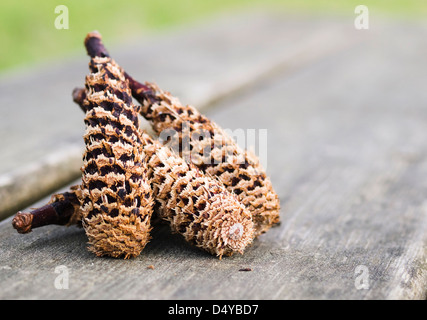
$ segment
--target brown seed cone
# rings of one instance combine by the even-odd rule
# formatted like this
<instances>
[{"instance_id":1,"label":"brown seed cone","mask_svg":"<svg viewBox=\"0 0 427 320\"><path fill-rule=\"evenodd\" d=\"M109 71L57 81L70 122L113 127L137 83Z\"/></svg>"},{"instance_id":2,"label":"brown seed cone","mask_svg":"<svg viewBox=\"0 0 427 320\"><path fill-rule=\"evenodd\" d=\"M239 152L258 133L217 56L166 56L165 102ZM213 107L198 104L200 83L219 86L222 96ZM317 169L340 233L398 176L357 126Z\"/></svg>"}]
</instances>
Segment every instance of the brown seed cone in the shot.
<instances>
[{"instance_id":1,"label":"brown seed cone","mask_svg":"<svg viewBox=\"0 0 427 320\"><path fill-rule=\"evenodd\" d=\"M101 40L100 34L90 32L84 41L91 59L89 66L91 72L86 78L86 98L84 102L86 131L84 138L86 148L83 156L81 196L80 200L83 226L89 239L89 249L97 255L128 258L138 256L149 240L150 222L153 205L152 191L147 174L147 159L142 149L139 127L137 110L133 104L130 90L122 69L104 52L99 53L96 49Z\"/></svg>"},{"instance_id":2,"label":"brown seed cone","mask_svg":"<svg viewBox=\"0 0 427 320\"><path fill-rule=\"evenodd\" d=\"M183 235L186 240L220 257L238 252L243 253L244 248L253 240L253 227L252 218L249 212L238 200L236 196L231 193L216 179L206 176L195 167L186 163L184 159L178 156L166 147L162 147L160 143L154 140L146 133L142 133L138 144L142 145L149 161L148 174L153 186L155 198L162 218L169 221L173 230ZM108 53L99 40L88 51L89 53L100 52L102 56L108 57ZM76 90L73 95L77 98L83 96ZM83 106L82 110L87 110L87 106Z\"/></svg>"},{"instance_id":3,"label":"brown seed cone","mask_svg":"<svg viewBox=\"0 0 427 320\"><path fill-rule=\"evenodd\" d=\"M151 190L146 182L151 180L155 191L157 203L163 219L169 221L173 230L183 235L186 240L220 257L243 251L253 238L253 225L250 213L219 181L205 175L195 167L187 163L168 148L162 146L148 135L137 130L138 124L135 107L131 105L130 92L123 80L122 70L107 54L103 47L98 34L89 34L85 42L92 59L90 66L92 73L86 79L87 92L75 91L75 101L83 100L78 102L85 113L86 133L84 137L86 148L84 158L82 185L78 188L73 189L78 195L80 207L73 207L72 222L83 219L83 225L89 238L90 249L98 255L122 256L126 258L138 255L148 240L149 220L153 203ZM56 201L68 204L66 199L57 194ZM95 38L95 45L91 46L89 40Z\"/></svg>"},{"instance_id":4,"label":"brown seed cone","mask_svg":"<svg viewBox=\"0 0 427 320\"><path fill-rule=\"evenodd\" d=\"M142 104L141 114L150 121L155 132L160 135L173 129L174 136L168 142L170 147L175 150L179 150L179 154L187 160L193 163L206 173L219 179L229 191L235 193L240 201L250 210L255 227L255 237L267 231L270 227L279 222L280 201L269 179L256 156L240 148L234 140L230 137L215 123L203 115L194 107L182 105L179 100L168 92L162 90L155 84L147 82L143 84L139 83L127 74L125 74L131 88L133 96ZM189 143L189 148L185 148L185 142Z\"/></svg>"},{"instance_id":5,"label":"brown seed cone","mask_svg":"<svg viewBox=\"0 0 427 320\"><path fill-rule=\"evenodd\" d=\"M178 156L171 150L155 141L156 150L149 162L149 167L152 171L152 180L154 192L159 209L159 215L169 222L173 231L181 234L189 242L219 257L232 255L234 253L243 253L244 249L253 241L253 225L252 218L249 212L238 200L236 196L227 191L223 185L217 180L204 175L201 171Z\"/></svg>"}]
</instances>

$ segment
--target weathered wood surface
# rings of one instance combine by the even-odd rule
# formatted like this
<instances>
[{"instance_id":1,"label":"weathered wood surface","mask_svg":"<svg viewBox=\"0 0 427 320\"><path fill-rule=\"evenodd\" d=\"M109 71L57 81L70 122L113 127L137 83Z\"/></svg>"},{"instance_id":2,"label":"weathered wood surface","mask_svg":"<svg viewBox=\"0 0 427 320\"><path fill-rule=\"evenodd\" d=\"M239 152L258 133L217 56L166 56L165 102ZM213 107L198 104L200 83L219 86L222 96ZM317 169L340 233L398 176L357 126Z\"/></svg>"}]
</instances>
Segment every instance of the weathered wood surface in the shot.
<instances>
[{"instance_id":1,"label":"weathered wood surface","mask_svg":"<svg viewBox=\"0 0 427 320\"><path fill-rule=\"evenodd\" d=\"M231 129L268 129L268 155L265 164L282 202L282 223L260 237L244 254L220 260L188 245L177 235L171 235L166 226L155 228L153 238L140 257L126 261L95 257L86 250L86 238L82 229L50 226L25 235L14 233L10 217L0 224L0 298L93 299L425 299L427 288L427 179L427 146L425 136L427 125L426 57L427 45L424 40L427 29L425 24L377 23L367 31L355 31L349 21L334 24L326 23L324 28L338 40L340 34L346 34L348 47L336 46L326 54L317 55L325 49L325 43L321 41L310 49L313 58L300 62L297 55L288 59L289 68L284 67L234 95L219 101L205 112L222 126ZM55 267L66 266L69 272L69 289L55 289ZM314 32L321 35L322 23L309 28L311 20L291 27L285 23L283 27L290 33L305 29L307 37ZM185 68L174 70L175 78L169 83L171 88ZM228 72L218 69L217 87ZM268 35L280 31L280 23L272 25ZM192 100L188 95L183 95L182 101ZM250 272L238 271L242 268L252 268ZM230 50L231 43L226 43L225 51ZM333 32L332 24L341 32ZM217 61L225 59L220 53ZM202 77L211 78L213 72Z\"/></svg>"}]
</instances>

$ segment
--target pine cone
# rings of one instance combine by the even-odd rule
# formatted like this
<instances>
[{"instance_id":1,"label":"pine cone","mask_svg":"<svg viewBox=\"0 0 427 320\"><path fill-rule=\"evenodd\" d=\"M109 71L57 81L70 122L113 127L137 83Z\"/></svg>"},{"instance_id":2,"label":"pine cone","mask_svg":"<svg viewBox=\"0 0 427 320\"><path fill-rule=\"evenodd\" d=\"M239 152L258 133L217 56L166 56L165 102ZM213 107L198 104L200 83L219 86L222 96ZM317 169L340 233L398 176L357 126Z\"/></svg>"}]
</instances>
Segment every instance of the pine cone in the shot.
<instances>
[{"instance_id":1,"label":"pine cone","mask_svg":"<svg viewBox=\"0 0 427 320\"><path fill-rule=\"evenodd\" d=\"M254 238L252 217L248 210L241 204L235 195L231 193L216 179L206 175L192 164L187 162L167 147L154 140L145 132L138 130L137 108L132 105L130 92L121 69L109 56L102 44L100 34L88 34L85 43L89 54L92 58L90 65L91 73L86 79L86 91L82 89L73 90L73 98L85 113L86 133L84 137L86 148L84 158L82 185L78 187L73 187L70 192L74 197L55 196L55 200L64 207L73 208L73 214L68 213L69 223L78 223L80 218L89 237L90 249L98 255L122 256L126 258L138 255L148 239L150 211L153 205L151 191L153 192L160 217L169 222L173 231L183 235L186 240L207 251L220 257L238 252L242 253ZM151 182L152 190L147 186L147 181Z\"/></svg>"},{"instance_id":2,"label":"pine cone","mask_svg":"<svg viewBox=\"0 0 427 320\"><path fill-rule=\"evenodd\" d=\"M238 200L236 196L232 194L218 181L205 175L198 169L181 158L168 148L155 141L156 151L150 159L149 166L152 171L152 179L155 198L159 208L159 216L170 223L171 227L174 232L182 234L187 241L220 257L224 255L229 256L236 252L243 253L244 249L253 241L253 225L252 218L249 212Z\"/></svg>"},{"instance_id":3,"label":"pine cone","mask_svg":"<svg viewBox=\"0 0 427 320\"><path fill-rule=\"evenodd\" d=\"M118 173L127 168L137 170L139 161L148 160L148 167L140 172L131 172L127 178L138 183L142 179L132 180L139 173L147 173L147 181L152 181L154 196L162 218L169 221L173 230L183 235L186 240L218 256L230 255L236 252L242 253L244 249L253 239L253 226L251 215L235 196L227 191L223 185L213 178L207 177L195 167L189 165L169 149L156 142L147 133L136 130L138 123L129 88L123 80L123 71L109 56L101 41L99 34L87 36L93 43L85 45L89 54L93 57L90 66L92 73L86 80L86 98L82 108L86 111L87 133L85 137L87 153L84 157L85 162L82 189L83 226L89 225L96 231L88 233L95 244L99 241L111 243L110 239L105 240L105 218L111 219L118 212L116 207L108 207L108 198L99 194L99 188L107 184L107 195L115 199L113 192L127 194L131 191L132 196L137 199L138 186L131 184L128 188L128 180ZM136 201L131 213L140 207L143 211L145 203ZM99 163L94 176L91 172L94 157ZM98 135L109 138L106 140L95 141ZM98 175L100 166L106 169L105 174ZM141 153L145 153L144 159L138 158ZM113 153L115 164L110 162ZM123 106L116 111L116 104ZM127 165L116 165L124 161ZM128 212L126 216L136 217ZM103 244L101 251L106 251ZM142 190L146 196L148 191ZM101 236L97 235L102 230ZM107 238L112 234L108 233Z\"/></svg>"},{"instance_id":4,"label":"pine cone","mask_svg":"<svg viewBox=\"0 0 427 320\"><path fill-rule=\"evenodd\" d=\"M210 120L193 107L182 105L179 100L168 92L161 90L157 85L147 82L140 84L126 73L133 95L142 105L141 114L151 123L154 130L158 135L165 133L172 134L172 138L166 141L173 150L179 150L179 154L188 161L192 162L207 174L218 178L226 187L230 191L237 195L239 200L250 210L255 227L255 237L267 231L270 227L279 222L280 203L278 196L273 189L271 182L261 165L257 157L250 153L241 149L232 138L227 135L217 124ZM185 148L186 143L189 143L189 148Z\"/></svg>"},{"instance_id":5,"label":"pine cone","mask_svg":"<svg viewBox=\"0 0 427 320\"><path fill-rule=\"evenodd\" d=\"M150 220L153 206L152 191L147 174L147 159L142 149L137 112L133 104L130 90L122 69L103 50L96 50L101 40L100 35L96 33L89 33L85 40L86 47L91 58L89 66L91 72L86 78L86 98L84 102L86 131L84 138L86 148L83 156L81 196L80 202L84 228L89 239L89 249L99 256L105 255L128 258L138 256L149 240Z\"/></svg>"}]
</instances>

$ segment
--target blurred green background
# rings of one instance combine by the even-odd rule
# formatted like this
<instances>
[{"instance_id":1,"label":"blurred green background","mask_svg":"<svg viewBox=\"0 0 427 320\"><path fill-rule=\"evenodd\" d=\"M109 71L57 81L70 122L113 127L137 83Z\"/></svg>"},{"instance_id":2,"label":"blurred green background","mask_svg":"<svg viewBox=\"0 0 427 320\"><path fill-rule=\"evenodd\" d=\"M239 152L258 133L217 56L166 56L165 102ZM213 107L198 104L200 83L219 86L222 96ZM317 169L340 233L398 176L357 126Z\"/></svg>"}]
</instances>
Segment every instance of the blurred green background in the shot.
<instances>
[{"instance_id":1,"label":"blurred green background","mask_svg":"<svg viewBox=\"0 0 427 320\"><path fill-rule=\"evenodd\" d=\"M354 8L361 3L369 7L370 19L376 16L404 19L425 19L427 11L427 0L357 0L221 0L130 0L126 1L100 0L87 1L73 0L45 0L41 1L27 0L2 0L0 4L0 72L17 68L23 68L37 62L46 62L52 59L57 59L75 54L82 49L82 42L86 32L97 29L111 42L129 40L132 36L152 33L179 25L185 25L211 18L215 15L225 12L233 13L241 11L266 7L292 14L302 14L319 15L327 18L338 15L354 16ZM69 12L69 30L57 30L54 26L55 18L59 15L54 12L57 5L67 5Z\"/></svg>"}]
</instances>

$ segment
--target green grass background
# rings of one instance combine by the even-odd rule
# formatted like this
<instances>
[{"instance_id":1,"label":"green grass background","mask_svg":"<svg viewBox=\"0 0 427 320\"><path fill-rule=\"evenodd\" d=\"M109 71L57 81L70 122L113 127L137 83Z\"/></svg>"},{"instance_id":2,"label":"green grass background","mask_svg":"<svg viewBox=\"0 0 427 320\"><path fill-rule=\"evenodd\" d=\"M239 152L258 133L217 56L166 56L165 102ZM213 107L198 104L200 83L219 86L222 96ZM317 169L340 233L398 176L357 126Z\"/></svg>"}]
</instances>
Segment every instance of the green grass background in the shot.
<instances>
[{"instance_id":1,"label":"green grass background","mask_svg":"<svg viewBox=\"0 0 427 320\"><path fill-rule=\"evenodd\" d=\"M361 3L369 7L371 20L375 16L410 19L425 19L427 12L427 0L317 0L138 0L128 0L124 1L114 0L44 0L40 1L30 0L1 0L0 5L0 72L17 68L23 68L37 62L46 62L50 60L68 56L82 50L82 41L87 32L93 30L99 30L110 43L114 41L124 41L133 36L143 33L150 33L180 25L190 24L206 19L223 12L236 12L252 8L267 7L293 14L306 13L328 17L335 15L343 15L354 16L354 8ZM63 4L69 8L69 30L57 30L54 26L54 21L57 16L54 11L56 6Z\"/></svg>"}]
</instances>

